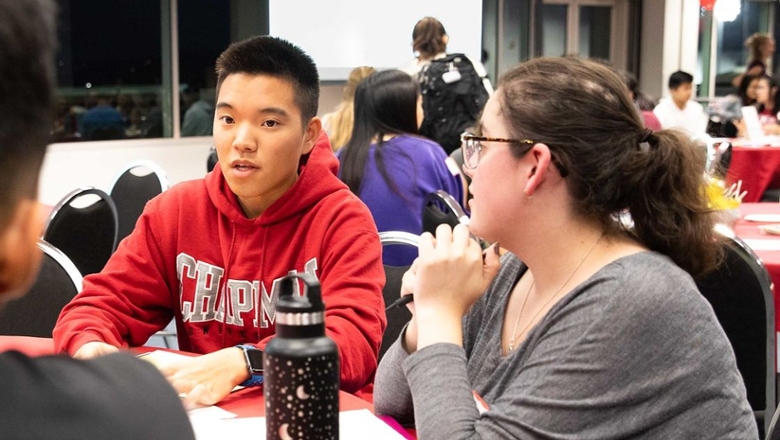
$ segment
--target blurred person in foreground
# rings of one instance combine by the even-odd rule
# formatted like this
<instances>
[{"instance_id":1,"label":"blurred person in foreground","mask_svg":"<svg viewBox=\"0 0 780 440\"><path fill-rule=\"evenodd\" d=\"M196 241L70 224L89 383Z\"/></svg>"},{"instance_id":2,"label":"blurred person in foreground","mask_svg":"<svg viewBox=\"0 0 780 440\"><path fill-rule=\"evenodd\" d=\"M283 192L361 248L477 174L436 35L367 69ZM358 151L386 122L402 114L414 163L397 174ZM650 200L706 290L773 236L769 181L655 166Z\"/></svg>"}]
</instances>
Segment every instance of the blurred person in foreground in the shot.
<instances>
[{"instance_id":1,"label":"blurred person in foreground","mask_svg":"<svg viewBox=\"0 0 780 440\"><path fill-rule=\"evenodd\" d=\"M12 439L41 439L64 438L95 439L143 439L152 438L193 439L194 435L181 402L174 391L155 367L126 353L118 353L89 361L81 361L60 356L29 357L17 351L0 352L0 437ZM39 173L53 124L55 80L55 26L56 8L52 0L0 0L0 162L4 170L0 177L3 190L0 194L0 305L24 295L35 278L40 264L41 254L36 245L42 226L42 213L37 197Z\"/></svg>"},{"instance_id":2,"label":"blurred person in foreground","mask_svg":"<svg viewBox=\"0 0 780 440\"><path fill-rule=\"evenodd\" d=\"M652 131L645 127L620 76L610 68L591 61L573 58L537 58L510 69L501 79L482 116L478 134L463 135L464 167L472 177L471 225L439 226L435 237L425 232L420 242L420 256L404 276L401 295L414 295L411 322L383 357L377 373L374 404L376 413L392 416L404 424L414 424L421 439L505 438L586 439L626 438L757 439L757 428L731 346L711 307L691 279L715 268L722 257L703 189L703 162L698 149L682 134L673 130ZM483 253L470 233L495 244ZM634 226L616 220L624 211L630 213ZM498 246L509 251L499 258Z\"/></svg>"}]
</instances>

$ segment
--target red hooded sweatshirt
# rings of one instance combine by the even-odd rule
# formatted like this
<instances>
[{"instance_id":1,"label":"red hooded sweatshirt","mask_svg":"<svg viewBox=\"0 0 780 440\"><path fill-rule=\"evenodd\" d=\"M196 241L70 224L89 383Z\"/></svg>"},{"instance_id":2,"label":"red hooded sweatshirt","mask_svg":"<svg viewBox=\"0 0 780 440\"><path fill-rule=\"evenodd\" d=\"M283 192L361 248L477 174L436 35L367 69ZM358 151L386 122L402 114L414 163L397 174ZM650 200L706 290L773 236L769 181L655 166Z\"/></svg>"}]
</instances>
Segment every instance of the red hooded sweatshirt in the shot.
<instances>
[{"instance_id":1,"label":"red hooded sweatshirt","mask_svg":"<svg viewBox=\"0 0 780 440\"><path fill-rule=\"evenodd\" d=\"M302 158L298 179L289 190L256 219L247 219L218 166L203 179L177 184L148 203L132 234L122 242L102 272L85 277L83 290L63 309L53 334L57 350L74 354L85 342L102 341L117 346L141 346L175 316L180 350L207 353L242 343L253 343L262 349L275 332L275 306L281 278L293 271L313 273L319 280L326 309L326 332L339 346L341 358L341 388L352 393L372 384L379 349L386 322L382 292L384 277L378 233L368 208L336 177L338 164L326 136L322 134L312 152Z\"/></svg>"}]
</instances>

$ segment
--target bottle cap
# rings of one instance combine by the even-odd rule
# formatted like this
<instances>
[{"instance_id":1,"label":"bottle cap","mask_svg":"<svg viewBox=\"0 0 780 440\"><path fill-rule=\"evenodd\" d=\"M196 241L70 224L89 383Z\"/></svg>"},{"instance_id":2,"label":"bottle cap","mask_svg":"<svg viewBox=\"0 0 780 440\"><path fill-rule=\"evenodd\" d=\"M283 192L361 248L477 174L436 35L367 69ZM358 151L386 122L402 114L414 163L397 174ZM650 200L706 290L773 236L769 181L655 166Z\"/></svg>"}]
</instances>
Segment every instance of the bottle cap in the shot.
<instances>
[{"instance_id":1,"label":"bottle cap","mask_svg":"<svg viewBox=\"0 0 780 440\"><path fill-rule=\"evenodd\" d=\"M311 313L324 312L324 304L322 300L319 281L313 275L306 273L298 273L288 275L281 280L280 293L276 307L276 313ZM299 281L304 284L304 295L299 295L295 294L299 289Z\"/></svg>"}]
</instances>

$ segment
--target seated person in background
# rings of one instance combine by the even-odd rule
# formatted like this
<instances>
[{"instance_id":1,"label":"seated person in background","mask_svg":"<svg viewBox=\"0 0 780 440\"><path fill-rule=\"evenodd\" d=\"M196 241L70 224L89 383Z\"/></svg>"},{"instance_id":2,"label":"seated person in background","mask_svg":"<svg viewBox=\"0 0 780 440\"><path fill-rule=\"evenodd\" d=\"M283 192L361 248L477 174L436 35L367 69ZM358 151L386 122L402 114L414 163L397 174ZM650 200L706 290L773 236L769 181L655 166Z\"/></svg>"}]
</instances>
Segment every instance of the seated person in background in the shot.
<instances>
[{"instance_id":1,"label":"seated person in background","mask_svg":"<svg viewBox=\"0 0 780 440\"><path fill-rule=\"evenodd\" d=\"M184 101L187 106L184 115L181 131L181 136L211 136L212 134L214 115L214 108L213 99L209 99L205 96L200 96L205 92L202 87L194 86L184 94Z\"/></svg>"},{"instance_id":2,"label":"seated person in background","mask_svg":"<svg viewBox=\"0 0 780 440\"><path fill-rule=\"evenodd\" d=\"M686 131L689 135L694 136L705 133L708 121L708 117L704 110L702 105L695 101L691 100L693 76L680 70L670 75L668 85L671 97L662 98L653 111L664 129L675 128L680 128Z\"/></svg>"},{"instance_id":3,"label":"seated person in background","mask_svg":"<svg viewBox=\"0 0 780 440\"><path fill-rule=\"evenodd\" d=\"M213 404L225 397L237 384L257 385L260 379L250 374L241 344L251 344L261 350L274 334L275 306L281 278L292 272L306 272L319 278L326 307L326 332L340 346L341 389L354 393L371 389L385 321L381 291L384 281L379 238L367 207L336 177L338 163L316 115L320 89L317 70L311 58L291 43L272 37L258 37L232 44L216 61L218 75L214 138L219 158L218 166L204 178L176 185L148 203L132 234L123 241L102 272L85 278L83 291L63 310L53 334L57 349L84 359L116 351L119 347L140 345L175 317L181 350L204 354L161 368L178 391L186 394L185 403Z\"/></svg>"},{"instance_id":4,"label":"seated person in background","mask_svg":"<svg viewBox=\"0 0 780 440\"><path fill-rule=\"evenodd\" d=\"M755 104L758 96L758 92L760 75L745 75L742 80L737 91L737 97L741 106L746 106Z\"/></svg>"},{"instance_id":5,"label":"seated person in background","mask_svg":"<svg viewBox=\"0 0 780 440\"><path fill-rule=\"evenodd\" d=\"M662 129L660 122L653 112L655 106L652 100L650 99L639 90L638 83L636 76L631 73L623 70L621 73L628 89L632 100L642 115L645 127L655 131Z\"/></svg>"},{"instance_id":6,"label":"seated person in background","mask_svg":"<svg viewBox=\"0 0 780 440\"><path fill-rule=\"evenodd\" d=\"M121 113L114 108L111 104L111 98L104 95L100 95L92 98L93 106L86 111L81 118L79 124L79 130L84 140L107 140L120 139L124 137L125 121Z\"/></svg>"},{"instance_id":7,"label":"seated person in background","mask_svg":"<svg viewBox=\"0 0 780 440\"><path fill-rule=\"evenodd\" d=\"M347 82L343 89L342 100L336 108L334 112L324 115L322 119L323 128L327 133L334 151L339 151L347 142L351 136L354 123L354 104L355 92L358 84L366 77L376 72L373 67L361 66L352 70L350 74Z\"/></svg>"},{"instance_id":8,"label":"seated person in background","mask_svg":"<svg viewBox=\"0 0 780 440\"><path fill-rule=\"evenodd\" d=\"M741 108L746 106L755 105L757 98L757 93L759 86L760 75L743 75L736 93L728 95L722 99L711 100L707 108L707 112L723 121L722 135L726 137L736 137L744 135L744 125L741 120L742 118Z\"/></svg>"},{"instance_id":9,"label":"seated person in background","mask_svg":"<svg viewBox=\"0 0 780 440\"><path fill-rule=\"evenodd\" d=\"M775 80L771 77L767 75L762 75L759 79L757 90L757 97L755 105L758 113L759 119L765 134L770 135L775 135L780 134L780 126L778 123L777 114L779 109L777 93L778 89Z\"/></svg>"},{"instance_id":10,"label":"seated person in background","mask_svg":"<svg viewBox=\"0 0 780 440\"><path fill-rule=\"evenodd\" d=\"M416 234L422 233L422 212L426 195L440 189L452 194L458 201L463 199L463 185L457 166L437 143L419 136L418 131L422 118L421 98L418 85L410 76L399 70L388 70L371 75L358 85L355 97L355 121L351 139L340 152L340 177L349 187L370 209L379 231L404 231ZM390 246L383 250L383 260L385 264L400 266L410 264L417 255L416 249L404 246Z\"/></svg>"},{"instance_id":11,"label":"seated person in background","mask_svg":"<svg viewBox=\"0 0 780 440\"><path fill-rule=\"evenodd\" d=\"M472 177L471 226L439 226L436 236L422 234L419 257L404 277L401 295L414 294L411 322L383 357L377 373L374 401L376 413L390 415L403 423L415 423L419 439L475 438L560 439L652 438L757 439L757 427L731 347L711 307L690 278L710 271L721 257L712 231L713 223L702 188L703 163L698 149L683 134L672 130L651 131L645 128L620 77L610 68L586 59L568 58L535 58L505 72L481 119L481 135L464 138L464 163ZM619 213L629 211L635 225L631 230L615 219ZM484 254L470 232L495 244ZM509 251L499 259L498 244Z\"/></svg>"},{"instance_id":12,"label":"seated person in background","mask_svg":"<svg viewBox=\"0 0 780 440\"><path fill-rule=\"evenodd\" d=\"M180 400L162 375L150 364L125 353L118 353L88 362L57 356L30 358L16 351L0 352L0 437L10 439L139 439L148 438L193 439L194 435ZM42 226L42 213L36 199L39 173L52 125L56 68L54 64L56 47L55 37L56 7L52 0L0 0L0 69L0 162L4 170L0 177L3 190L0 194L0 304L22 296L36 277L41 255L36 245Z\"/></svg>"}]
</instances>

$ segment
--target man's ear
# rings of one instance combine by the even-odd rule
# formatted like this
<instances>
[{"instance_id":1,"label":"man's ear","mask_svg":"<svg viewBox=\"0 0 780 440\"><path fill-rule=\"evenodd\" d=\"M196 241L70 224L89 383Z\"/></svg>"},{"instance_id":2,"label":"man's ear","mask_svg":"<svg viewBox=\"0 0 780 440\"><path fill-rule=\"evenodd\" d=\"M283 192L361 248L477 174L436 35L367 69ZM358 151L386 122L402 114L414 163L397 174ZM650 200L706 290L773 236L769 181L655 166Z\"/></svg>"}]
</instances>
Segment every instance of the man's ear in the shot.
<instances>
[{"instance_id":1,"label":"man's ear","mask_svg":"<svg viewBox=\"0 0 780 440\"><path fill-rule=\"evenodd\" d=\"M306 128L304 135L304 146L302 151L302 155L307 154L312 150L316 143L320 135L322 128L322 123L319 117L314 116L309 122Z\"/></svg>"},{"instance_id":2,"label":"man's ear","mask_svg":"<svg viewBox=\"0 0 780 440\"><path fill-rule=\"evenodd\" d=\"M546 144L540 143L536 143L524 157L528 162L529 167L526 172L527 178L523 192L526 197L531 198L540 186L549 176L551 162L552 156L549 148Z\"/></svg>"},{"instance_id":3,"label":"man's ear","mask_svg":"<svg viewBox=\"0 0 780 440\"><path fill-rule=\"evenodd\" d=\"M24 294L35 279L40 265L41 253L37 246L37 241L41 234L42 228L42 213L41 206L36 200L24 199L19 201L11 213L6 225L0 231L0 303Z\"/></svg>"}]
</instances>

